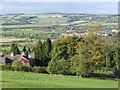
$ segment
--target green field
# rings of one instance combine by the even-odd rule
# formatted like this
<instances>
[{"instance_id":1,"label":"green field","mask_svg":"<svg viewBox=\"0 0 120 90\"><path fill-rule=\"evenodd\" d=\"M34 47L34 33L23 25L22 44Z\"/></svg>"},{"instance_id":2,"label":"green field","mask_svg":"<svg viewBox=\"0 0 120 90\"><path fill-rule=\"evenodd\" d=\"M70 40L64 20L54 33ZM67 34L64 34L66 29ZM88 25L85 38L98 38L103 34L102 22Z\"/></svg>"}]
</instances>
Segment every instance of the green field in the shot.
<instances>
[{"instance_id":1,"label":"green field","mask_svg":"<svg viewBox=\"0 0 120 90\"><path fill-rule=\"evenodd\" d=\"M14 31L4 31L0 32L2 34L7 34L20 33L28 33L26 34L30 33L34 34L35 33L59 33L57 31L51 32L53 31L31 31L33 30L29 31L31 30L27 31L29 30L25 31L16 30Z\"/></svg>"},{"instance_id":2,"label":"green field","mask_svg":"<svg viewBox=\"0 0 120 90\"><path fill-rule=\"evenodd\" d=\"M116 88L118 87L118 83L117 81L109 80L102 80L98 79L84 78L73 77L61 76L46 75L42 74L35 74L31 73L19 72L3 71L2 75L3 77L2 76L3 85L2 83L4 89L5 88Z\"/></svg>"},{"instance_id":3,"label":"green field","mask_svg":"<svg viewBox=\"0 0 120 90\"><path fill-rule=\"evenodd\" d=\"M42 27L47 27L51 25L38 25L32 24L28 24L26 25L6 25L0 26L0 28L7 28L5 29L10 28L30 28L33 27L31 28Z\"/></svg>"},{"instance_id":4,"label":"green field","mask_svg":"<svg viewBox=\"0 0 120 90\"><path fill-rule=\"evenodd\" d=\"M68 18L64 17L56 18L51 18L47 17L49 18L36 18L28 20L29 21L32 23L57 23L55 24L63 23L67 23L68 22Z\"/></svg>"},{"instance_id":5,"label":"green field","mask_svg":"<svg viewBox=\"0 0 120 90\"><path fill-rule=\"evenodd\" d=\"M62 14L38 14L32 15L34 14L30 14L28 15L18 15L21 16L58 16Z\"/></svg>"},{"instance_id":6,"label":"green field","mask_svg":"<svg viewBox=\"0 0 120 90\"><path fill-rule=\"evenodd\" d=\"M0 49L5 50L11 50L11 47L3 47ZM24 47L19 47L20 52L23 48Z\"/></svg>"}]
</instances>

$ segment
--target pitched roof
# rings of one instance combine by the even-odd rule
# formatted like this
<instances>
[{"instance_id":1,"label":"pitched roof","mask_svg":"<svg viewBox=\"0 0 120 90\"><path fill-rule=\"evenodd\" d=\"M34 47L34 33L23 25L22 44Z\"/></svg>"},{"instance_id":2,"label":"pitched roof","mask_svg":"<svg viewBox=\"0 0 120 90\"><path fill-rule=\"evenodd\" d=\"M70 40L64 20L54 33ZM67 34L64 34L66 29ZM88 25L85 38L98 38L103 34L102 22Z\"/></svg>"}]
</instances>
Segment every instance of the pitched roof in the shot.
<instances>
[{"instance_id":1,"label":"pitched roof","mask_svg":"<svg viewBox=\"0 0 120 90\"><path fill-rule=\"evenodd\" d=\"M5 57L0 57L0 64L6 63L5 62Z\"/></svg>"},{"instance_id":2,"label":"pitched roof","mask_svg":"<svg viewBox=\"0 0 120 90\"><path fill-rule=\"evenodd\" d=\"M31 57L30 59L29 57L22 55L19 54L14 56L8 55L0 55L0 64L5 63L6 58L13 61L15 60L19 60L23 58L24 58L31 61ZM34 58L34 54L35 53L31 52L28 54L33 58Z\"/></svg>"},{"instance_id":3,"label":"pitched roof","mask_svg":"<svg viewBox=\"0 0 120 90\"><path fill-rule=\"evenodd\" d=\"M30 59L26 56L23 56L23 58L27 59L28 60Z\"/></svg>"},{"instance_id":4,"label":"pitched roof","mask_svg":"<svg viewBox=\"0 0 120 90\"><path fill-rule=\"evenodd\" d=\"M3 57L8 58L14 61L15 60L17 60L21 58L21 55L17 55L13 56L10 55L6 55Z\"/></svg>"}]
</instances>

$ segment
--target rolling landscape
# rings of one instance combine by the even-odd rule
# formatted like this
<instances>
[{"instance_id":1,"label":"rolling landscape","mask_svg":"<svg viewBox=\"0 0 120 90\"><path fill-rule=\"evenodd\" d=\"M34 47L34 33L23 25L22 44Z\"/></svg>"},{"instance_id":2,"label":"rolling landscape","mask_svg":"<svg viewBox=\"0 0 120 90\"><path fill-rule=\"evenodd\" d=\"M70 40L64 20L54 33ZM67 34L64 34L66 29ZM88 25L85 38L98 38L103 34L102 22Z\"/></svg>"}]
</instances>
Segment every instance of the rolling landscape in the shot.
<instances>
[{"instance_id":1,"label":"rolling landscape","mask_svg":"<svg viewBox=\"0 0 120 90\"><path fill-rule=\"evenodd\" d=\"M106 88L106 90L112 88L116 89L120 86L118 83L120 79L120 61L119 53L120 55L119 38L119 33L120 31L118 27L118 21L119 15L115 13L112 8L111 11L98 13L99 9L100 11L111 6L113 4L109 3L107 7L105 2L103 4L103 8L99 8L99 3L70 3L64 2L66 3L51 3L50 2L50 6L45 8L49 3L38 4L36 3L30 4L32 3L24 3L26 5L25 9L30 9L26 12L16 11L24 4L22 3L4 3L3 7L4 13L0 14L0 24L1 22L0 31L1 29L0 36L0 65L2 68L2 78L1 83L3 89L10 88L102 88ZM82 7L86 4L86 8L81 8L84 12L79 13L77 7ZM91 9L92 12L95 11L96 13L86 12L89 10L89 6L92 8L97 7L97 9L93 10ZM39 14L35 14L36 8L39 9ZM34 12L31 8L32 5L37 7L34 7ZM4 9L7 4L10 8ZM72 4L75 8L73 10L71 7ZM50 12L49 8L54 10ZM43 10L39 6L43 6ZM72 11L67 10L68 7ZM11 6L15 4L17 6ZM10 13L10 9L13 8ZM94 7L91 5L96 5ZM57 9L60 8L61 10Z\"/></svg>"},{"instance_id":2,"label":"rolling landscape","mask_svg":"<svg viewBox=\"0 0 120 90\"><path fill-rule=\"evenodd\" d=\"M2 21L2 26L0 26L2 29L0 33L1 36L0 37L3 37L1 41L1 42L9 45L9 44L13 42L23 42L23 43L27 41L30 42L36 39L40 39L39 38L43 40L46 38L50 38L54 40L54 39L58 38L63 37L62 34L69 30L73 30L79 32L84 32L85 28L92 23L99 23L103 26L103 30L108 30L106 31L111 32L112 29L117 29L118 25L118 16L116 15L103 15L85 14L50 14L32 15L25 15L27 14L20 15L14 14L12 15L2 15L0 16ZM9 43L5 43L8 42L10 42ZM4 39L5 37L5 41ZM7 47L8 49L8 46Z\"/></svg>"}]
</instances>

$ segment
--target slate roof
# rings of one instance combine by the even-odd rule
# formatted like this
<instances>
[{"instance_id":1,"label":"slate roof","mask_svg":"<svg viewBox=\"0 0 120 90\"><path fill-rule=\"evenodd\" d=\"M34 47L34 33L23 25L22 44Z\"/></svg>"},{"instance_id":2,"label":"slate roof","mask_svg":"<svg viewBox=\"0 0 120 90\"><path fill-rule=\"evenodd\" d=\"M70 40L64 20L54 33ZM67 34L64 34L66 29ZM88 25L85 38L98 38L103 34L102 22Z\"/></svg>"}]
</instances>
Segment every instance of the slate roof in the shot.
<instances>
[{"instance_id":1,"label":"slate roof","mask_svg":"<svg viewBox=\"0 0 120 90\"><path fill-rule=\"evenodd\" d=\"M23 58L27 59L28 60L30 59L26 56L23 56Z\"/></svg>"},{"instance_id":2,"label":"slate roof","mask_svg":"<svg viewBox=\"0 0 120 90\"><path fill-rule=\"evenodd\" d=\"M12 61L21 59L21 55L17 55L13 56L9 55L3 55L5 56L0 56L0 64L6 63L5 62L6 57L7 59L12 60Z\"/></svg>"},{"instance_id":3,"label":"slate roof","mask_svg":"<svg viewBox=\"0 0 120 90\"><path fill-rule=\"evenodd\" d=\"M32 59L26 56L22 55L18 54L20 55L10 56L12 55L0 55L0 64L2 64L6 63L6 59L9 63L9 61L12 62L16 60L20 60L20 59L24 58L30 61L31 63L32 61ZM31 53L28 54L33 58L34 58L34 53L31 52Z\"/></svg>"},{"instance_id":4,"label":"slate roof","mask_svg":"<svg viewBox=\"0 0 120 90\"><path fill-rule=\"evenodd\" d=\"M8 58L14 61L15 60L19 60L21 57L21 55L17 55L13 56L9 55L6 55L3 57Z\"/></svg>"},{"instance_id":5,"label":"slate roof","mask_svg":"<svg viewBox=\"0 0 120 90\"><path fill-rule=\"evenodd\" d=\"M5 57L1 57L0 55L0 64L4 64L5 62Z\"/></svg>"}]
</instances>

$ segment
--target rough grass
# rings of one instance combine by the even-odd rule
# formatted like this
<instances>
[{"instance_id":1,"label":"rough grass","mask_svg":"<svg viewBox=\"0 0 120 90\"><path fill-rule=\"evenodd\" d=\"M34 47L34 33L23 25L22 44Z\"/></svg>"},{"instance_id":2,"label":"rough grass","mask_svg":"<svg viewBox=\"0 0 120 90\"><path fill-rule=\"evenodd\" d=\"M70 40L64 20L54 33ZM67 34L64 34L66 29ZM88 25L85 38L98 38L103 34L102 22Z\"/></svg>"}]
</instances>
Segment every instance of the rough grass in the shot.
<instances>
[{"instance_id":1,"label":"rough grass","mask_svg":"<svg viewBox=\"0 0 120 90\"><path fill-rule=\"evenodd\" d=\"M116 88L118 87L118 83L117 81L109 80L92 79L88 78L79 78L75 77L59 76L54 76L50 75L38 74L29 73L21 72L13 72L3 71L2 75L3 77L2 79L3 83L2 81L3 85L3 88Z\"/></svg>"}]
</instances>

